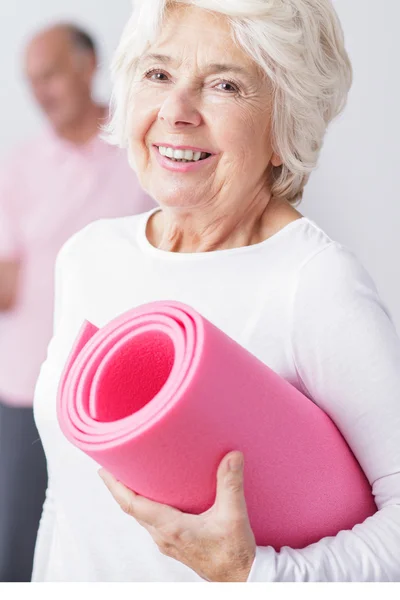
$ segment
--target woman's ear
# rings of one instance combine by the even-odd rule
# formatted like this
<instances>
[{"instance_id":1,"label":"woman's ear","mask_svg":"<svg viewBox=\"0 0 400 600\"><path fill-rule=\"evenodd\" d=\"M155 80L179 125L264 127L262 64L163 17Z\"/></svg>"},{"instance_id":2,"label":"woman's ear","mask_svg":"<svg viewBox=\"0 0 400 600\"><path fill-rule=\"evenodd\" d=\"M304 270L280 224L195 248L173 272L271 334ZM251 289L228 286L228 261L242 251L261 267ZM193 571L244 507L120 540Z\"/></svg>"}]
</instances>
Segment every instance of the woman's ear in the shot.
<instances>
[{"instance_id":1,"label":"woman's ear","mask_svg":"<svg viewBox=\"0 0 400 600\"><path fill-rule=\"evenodd\" d=\"M279 155L275 153L274 152L271 159L271 163L274 167L278 167L282 166L283 162Z\"/></svg>"}]
</instances>

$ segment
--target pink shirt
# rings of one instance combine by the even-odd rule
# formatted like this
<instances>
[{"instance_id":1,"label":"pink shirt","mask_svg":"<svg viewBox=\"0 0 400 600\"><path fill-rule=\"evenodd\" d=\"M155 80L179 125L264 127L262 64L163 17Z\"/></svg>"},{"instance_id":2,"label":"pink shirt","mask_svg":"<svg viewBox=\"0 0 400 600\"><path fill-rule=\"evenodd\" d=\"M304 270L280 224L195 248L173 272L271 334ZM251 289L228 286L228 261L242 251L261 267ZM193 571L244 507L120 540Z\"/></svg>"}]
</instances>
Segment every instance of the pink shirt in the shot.
<instances>
[{"instance_id":1,"label":"pink shirt","mask_svg":"<svg viewBox=\"0 0 400 600\"><path fill-rule=\"evenodd\" d=\"M0 172L0 260L19 259L22 263L17 306L11 311L0 313L0 401L21 406L31 406L36 382L52 333L53 314L54 262L59 249L70 236L91 222L100 218L119 217L147 211L155 206L155 202L145 194L128 164L125 152L104 142L97 136L81 148L64 141L48 132L19 149Z\"/></svg>"}]
</instances>

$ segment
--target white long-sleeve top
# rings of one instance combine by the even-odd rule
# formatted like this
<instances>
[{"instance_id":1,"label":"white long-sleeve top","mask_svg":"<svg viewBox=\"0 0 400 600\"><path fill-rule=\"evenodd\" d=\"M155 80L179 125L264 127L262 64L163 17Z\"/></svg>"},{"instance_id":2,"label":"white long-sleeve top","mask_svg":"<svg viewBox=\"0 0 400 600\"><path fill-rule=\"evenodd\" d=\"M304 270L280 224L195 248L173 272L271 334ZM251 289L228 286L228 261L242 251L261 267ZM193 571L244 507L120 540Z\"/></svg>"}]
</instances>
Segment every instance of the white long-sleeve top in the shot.
<instances>
[{"instance_id":1,"label":"white long-sleeve top","mask_svg":"<svg viewBox=\"0 0 400 600\"><path fill-rule=\"evenodd\" d=\"M360 525L301 550L283 548L280 552L260 546L248 581L400 581L400 340L371 280L356 258L305 217L292 223L270 239L250 247L195 254L168 253L150 246L145 234L149 214L94 223L69 240L57 260L55 332L36 387L35 414L49 464L49 487L39 532L33 576L34 581L203 581L191 569L161 554L149 534L119 508L97 475L98 465L64 439L56 419L56 393L61 371L84 318L101 327L127 309L154 300L177 300L189 304L313 400L334 420L349 444L372 485L379 512Z\"/></svg>"}]
</instances>

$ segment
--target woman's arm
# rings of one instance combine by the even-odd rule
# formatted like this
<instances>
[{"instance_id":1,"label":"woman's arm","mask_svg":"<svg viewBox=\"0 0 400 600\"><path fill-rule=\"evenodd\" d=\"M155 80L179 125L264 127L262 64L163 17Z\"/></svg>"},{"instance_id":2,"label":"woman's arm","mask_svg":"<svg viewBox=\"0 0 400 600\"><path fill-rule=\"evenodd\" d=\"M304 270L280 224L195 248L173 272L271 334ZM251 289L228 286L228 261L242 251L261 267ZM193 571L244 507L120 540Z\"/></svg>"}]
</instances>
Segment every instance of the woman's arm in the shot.
<instances>
[{"instance_id":1,"label":"woman's arm","mask_svg":"<svg viewBox=\"0 0 400 600\"><path fill-rule=\"evenodd\" d=\"M293 299L292 343L293 355L299 377L307 394L332 418L346 439L370 481L379 511L375 515L353 529L325 539L302 550L283 549L277 553L271 548L259 548L248 581L400 581L400 342L393 325L368 275L350 253L333 244L304 265L299 277Z\"/></svg>"}]
</instances>

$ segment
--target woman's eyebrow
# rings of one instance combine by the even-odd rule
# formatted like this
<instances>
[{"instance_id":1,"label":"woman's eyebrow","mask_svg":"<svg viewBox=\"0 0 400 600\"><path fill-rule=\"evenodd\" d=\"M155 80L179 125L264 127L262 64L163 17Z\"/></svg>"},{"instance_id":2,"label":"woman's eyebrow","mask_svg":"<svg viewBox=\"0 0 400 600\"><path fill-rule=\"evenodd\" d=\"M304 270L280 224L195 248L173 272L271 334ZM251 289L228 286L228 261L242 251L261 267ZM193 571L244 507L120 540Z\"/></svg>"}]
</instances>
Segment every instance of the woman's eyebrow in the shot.
<instances>
[{"instance_id":1,"label":"woman's eyebrow","mask_svg":"<svg viewBox=\"0 0 400 600\"><path fill-rule=\"evenodd\" d=\"M232 72L244 75L249 75L248 70L238 65L226 63L214 63L207 65L203 70L208 73L221 73ZM167 55L160 54L154 53L144 55L141 59L139 63L145 63L154 61L160 63L167 65L176 62L173 58Z\"/></svg>"},{"instance_id":2,"label":"woman's eyebrow","mask_svg":"<svg viewBox=\"0 0 400 600\"><path fill-rule=\"evenodd\" d=\"M248 75L248 71L243 67L234 64L222 63L214 63L207 66L206 71L209 72L216 72L221 73L232 72L244 75Z\"/></svg>"},{"instance_id":3,"label":"woman's eyebrow","mask_svg":"<svg viewBox=\"0 0 400 600\"><path fill-rule=\"evenodd\" d=\"M142 56L139 60L138 64L140 65L145 64L149 62L154 62L161 63L166 65L172 62L173 62L173 60L170 56L164 55L162 54L152 53L150 54L146 54Z\"/></svg>"}]
</instances>

